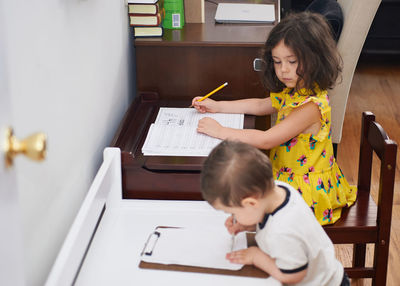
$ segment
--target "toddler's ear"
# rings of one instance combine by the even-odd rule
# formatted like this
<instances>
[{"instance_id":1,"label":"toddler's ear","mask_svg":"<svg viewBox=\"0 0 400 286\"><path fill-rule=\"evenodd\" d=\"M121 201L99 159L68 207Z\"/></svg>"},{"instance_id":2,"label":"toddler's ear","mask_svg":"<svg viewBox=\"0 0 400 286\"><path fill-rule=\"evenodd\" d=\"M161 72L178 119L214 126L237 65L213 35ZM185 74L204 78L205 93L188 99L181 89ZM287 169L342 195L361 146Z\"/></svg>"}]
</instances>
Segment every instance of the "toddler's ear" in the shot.
<instances>
[{"instance_id":1,"label":"toddler's ear","mask_svg":"<svg viewBox=\"0 0 400 286\"><path fill-rule=\"evenodd\" d=\"M253 207L257 206L259 202L257 198L253 197L247 197L243 199L242 199L241 203L242 207Z\"/></svg>"}]
</instances>

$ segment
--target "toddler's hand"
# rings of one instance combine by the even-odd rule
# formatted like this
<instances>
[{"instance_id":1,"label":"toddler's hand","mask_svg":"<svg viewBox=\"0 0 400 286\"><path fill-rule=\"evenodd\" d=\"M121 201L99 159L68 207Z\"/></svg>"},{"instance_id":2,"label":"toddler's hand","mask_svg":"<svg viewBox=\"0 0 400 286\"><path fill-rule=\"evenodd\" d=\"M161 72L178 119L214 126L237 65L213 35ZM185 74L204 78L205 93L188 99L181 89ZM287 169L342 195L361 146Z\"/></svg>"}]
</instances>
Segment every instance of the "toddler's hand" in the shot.
<instances>
[{"instance_id":1,"label":"toddler's hand","mask_svg":"<svg viewBox=\"0 0 400 286\"><path fill-rule=\"evenodd\" d=\"M217 121L213 119L208 117L205 117L198 121L198 123L197 132L206 134L213 137L223 139L219 136L221 135L221 131L223 127Z\"/></svg>"},{"instance_id":2,"label":"toddler's hand","mask_svg":"<svg viewBox=\"0 0 400 286\"><path fill-rule=\"evenodd\" d=\"M227 229L230 234L236 234L238 233L246 230L246 227L237 222L234 223L233 218L233 215L226 219L225 224L225 225Z\"/></svg>"},{"instance_id":3,"label":"toddler's hand","mask_svg":"<svg viewBox=\"0 0 400 286\"><path fill-rule=\"evenodd\" d=\"M254 264L254 259L260 250L258 247L252 246L253 247L249 247L249 248L231 252L226 254L226 259L228 259L231 263L235 263L242 264L250 265Z\"/></svg>"},{"instance_id":4,"label":"toddler's hand","mask_svg":"<svg viewBox=\"0 0 400 286\"><path fill-rule=\"evenodd\" d=\"M198 111L202 113L206 113L207 112L212 113L216 113L217 111L216 107L217 103L217 102L211 99L207 98L206 99L202 101L197 101L203 97L198 96L198 97L193 98L192 103L193 107Z\"/></svg>"}]
</instances>

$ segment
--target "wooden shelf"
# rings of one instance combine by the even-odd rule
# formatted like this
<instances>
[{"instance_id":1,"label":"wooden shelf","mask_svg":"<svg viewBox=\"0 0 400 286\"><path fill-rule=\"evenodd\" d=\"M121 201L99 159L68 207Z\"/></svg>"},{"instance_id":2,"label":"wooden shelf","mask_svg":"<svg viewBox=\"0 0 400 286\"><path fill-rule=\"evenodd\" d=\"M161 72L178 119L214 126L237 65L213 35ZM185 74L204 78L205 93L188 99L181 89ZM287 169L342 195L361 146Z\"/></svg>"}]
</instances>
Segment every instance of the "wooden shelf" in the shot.
<instances>
[{"instance_id":1,"label":"wooden shelf","mask_svg":"<svg viewBox=\"0 0 400 286\"><path fill-rule=\"evenodd\" d=\"M163 37L157 38L139 38L135 40L135 46L155 46L159 45L166 46L211 46L260 47L264 44L266 38L274 24L221 24L215 23L214 18L217 5L210 2L205 2L205 23L193 23L185 24L184 29L178 30L164 29L164 33ZM252 3L257 3L270 4L279 2L275 0L270 0L256 1L246 1ZM217 1L214 2L231 2L229 3L239 2L243 3L245 1L233 0ZM276 20L279 16L279 6L277 3L276 8Z\"/></svg>"}]
</instances>

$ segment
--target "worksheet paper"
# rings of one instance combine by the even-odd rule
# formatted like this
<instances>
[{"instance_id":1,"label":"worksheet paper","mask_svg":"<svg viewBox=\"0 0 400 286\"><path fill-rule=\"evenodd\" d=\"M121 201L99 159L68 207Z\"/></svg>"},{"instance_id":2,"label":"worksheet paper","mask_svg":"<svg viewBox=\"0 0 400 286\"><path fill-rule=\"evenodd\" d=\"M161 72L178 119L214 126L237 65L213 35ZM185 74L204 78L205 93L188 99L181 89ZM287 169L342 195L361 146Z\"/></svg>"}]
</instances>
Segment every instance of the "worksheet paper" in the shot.
<instances>
[{"instance_id":1,"label":"worksheet paper","mask_svg":"<svg viewBox=\"0 0 400 286\"><path fill-rule=\"evenodd\" d=\"M200 113L193 108L168 108L164 107L159 110L155 123L151 124L144 144L142 148L143 155L176 156L207 156L211 151L221 140L197 132L198 121L205 117L213 118L223 126L238 129L243 129L244 118L244 114L210 113Z\"/></svg>"},{"instance_id":2,"label":"worksheet paper","mask_svg":"<svg viewBox=\"0 0 400 286\"><path fill-rule=\"evenodd\" d=\"M147 262L153 263L181 265L232 270L240 270L244 265L231 263L226 258L226 254L231 252L233 244L233 250L238 250L247 248L247 241L245 232L238 233L232 240L232 237L224 227L187 227L183 228L157 228L150 236L145 246L141 255L141 260Z\"/></svg>"}]
</instances>

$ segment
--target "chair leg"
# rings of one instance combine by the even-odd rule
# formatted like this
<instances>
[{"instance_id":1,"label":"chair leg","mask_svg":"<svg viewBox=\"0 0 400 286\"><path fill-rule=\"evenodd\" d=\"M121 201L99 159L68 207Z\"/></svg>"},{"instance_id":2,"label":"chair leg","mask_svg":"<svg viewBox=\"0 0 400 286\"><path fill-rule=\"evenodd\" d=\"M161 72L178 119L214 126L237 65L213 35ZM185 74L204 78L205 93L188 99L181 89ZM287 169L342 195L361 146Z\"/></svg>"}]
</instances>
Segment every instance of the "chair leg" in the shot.
<instances>
[{"instance_id":1,"label":"chair leg","mask_svg":"<svg viewBox=\"0 0 400 286\"><path fill-rule=\"evenodd\" d=\"M389 249L388 245L379 243L378 245L378 242L375 246L374 253L374 260L375 276L372 280L372 286L384 286L386 285L387 275L388 257L389 253Z\"/></svg>"},{"instance_id":2,"label":"chair leg","mask_svg":"<svg viewBox=\"0 0 400 286\"><path fill-rule=\"evenodd\" d=\"M354 244L353 247L353 267L365 267L366 248L366 244Z\"/></svg>"}]
</instances>

